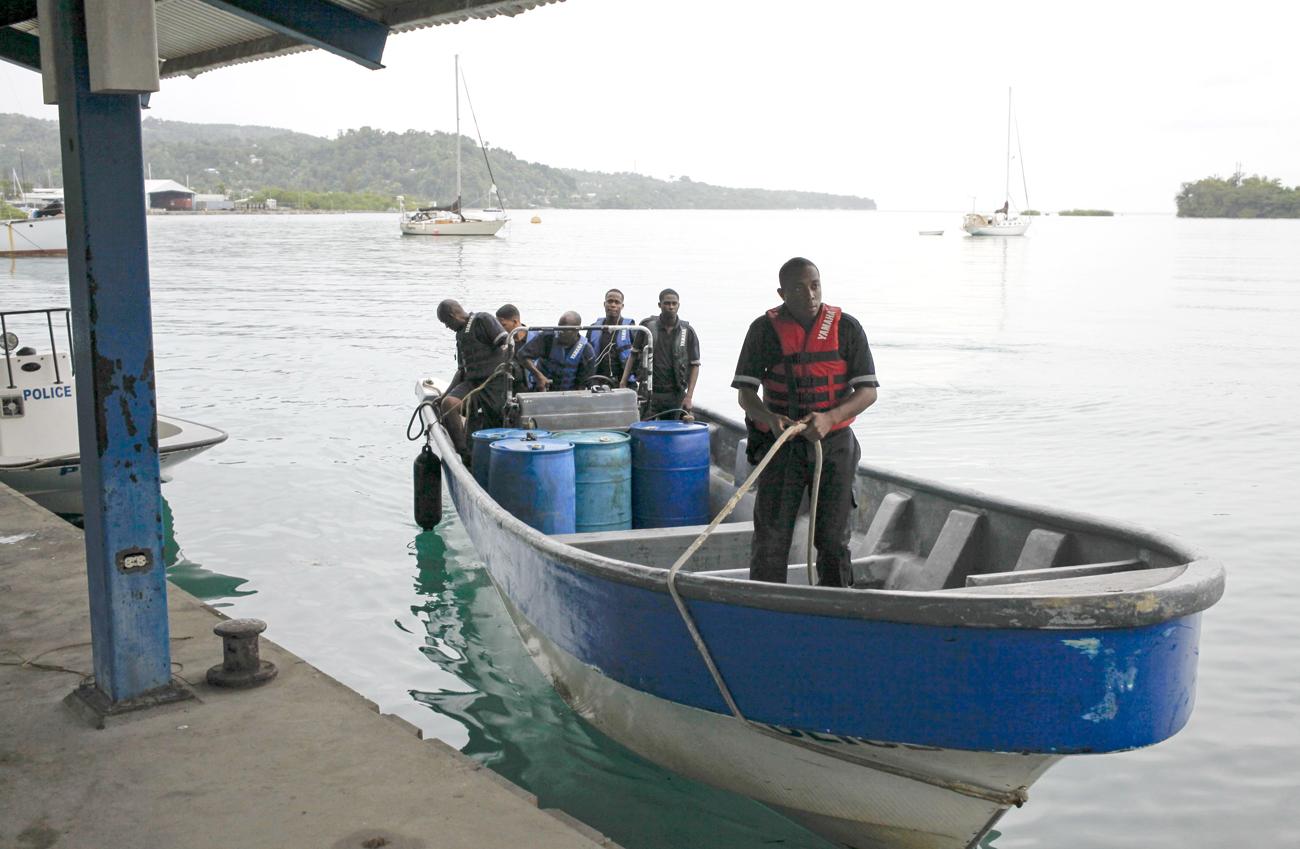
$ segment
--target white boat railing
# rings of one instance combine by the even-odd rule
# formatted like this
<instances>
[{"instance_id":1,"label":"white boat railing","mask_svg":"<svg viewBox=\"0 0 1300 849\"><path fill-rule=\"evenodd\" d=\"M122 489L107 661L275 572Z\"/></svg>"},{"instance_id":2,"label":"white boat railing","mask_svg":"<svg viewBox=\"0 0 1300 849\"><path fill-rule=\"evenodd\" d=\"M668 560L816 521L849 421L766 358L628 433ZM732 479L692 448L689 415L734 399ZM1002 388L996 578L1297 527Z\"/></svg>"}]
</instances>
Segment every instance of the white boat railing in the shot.
<instances>
[{"instance_id":1,"label":"white boat railing","mask_svg":"<svg viewBox=\"0 0 1300 849\"><path fill-rule=\"evenodd\" d=\"M58 350L54 325L54 314L59 313L63 314L68 351L72 352L72 336L69 307L42 309L0 311L0 346L4 354L8 389L16 388L13 370L13 359L21 343L20 338L9 329L14 316L45 315L50 345L50 353L55 370L55 384L63 384L63 380L59 368ZM70 373L69 380L74 376Z\"/></svg>"}]
</instances>

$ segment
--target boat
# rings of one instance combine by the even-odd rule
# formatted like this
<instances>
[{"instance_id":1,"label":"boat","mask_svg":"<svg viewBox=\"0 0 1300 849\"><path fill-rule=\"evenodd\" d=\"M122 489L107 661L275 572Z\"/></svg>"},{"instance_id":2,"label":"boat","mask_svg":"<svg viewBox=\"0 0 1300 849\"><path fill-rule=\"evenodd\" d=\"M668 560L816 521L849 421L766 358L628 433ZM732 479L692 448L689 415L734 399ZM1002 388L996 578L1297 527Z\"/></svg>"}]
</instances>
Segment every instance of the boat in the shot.
<instances>
[{"instance_id":1,"label":"boat","mask_svg":"<svg viewBox=\"0 0 1300 849\"><path fill-rule=\"evenodd\" d=\"M856 471L857 506L852 522L852 588L809 587L806 575L807 516L797 523L786 585L747 580L754 494L747 492L684 566L677 562L707 529L704 525L547 536L504 510L476 481L431 413L440 391L436 379L416 384L427 438L460 519L533 660L568 704L596 728L647 759L693 779L754 798L837 844L856 849L969 849L978 845L1008 809L1026 804L1030 786L1062 758L1128 750L1157 743L1180 731L1193 710L1200 617L1223 593L1224 571L1219 563L1155 533L1082 515L1007 500L863 464ZM743 424L697 405L694 417L709 428L709 510L716 517L750 474ZM544 394L573 397L567 414L561 397L507 406L507 426L614 429L612 392Z\"/></svg>"},{"instance_id":2,"label":"boat","mask_svg":"<svg viewBox=\"0 0 1300 849\"><path fill-rule=\"evenodd\" d=\"M15 197L6 201L7 205L23 213L25 217L2 220L6 232L0 242L0 256L11 257L44 256L67 256L66 224L63 212L63 193L61 189L33 189L30 193L24 190L16 169L12 169L11 174Z\"/></svg>"},{"instance_id":3,"label":"boat","mask_svg":"<svg viewBox=\"0 0 1300 849\"><path fill-rule=\"evenodd\" d=\"M455 134L456 160L456 200L449 208L425 207L409 211L405 208L405 198L398 195L400 231L403 235L457 236L495 235L509 220L502 207L481 210L478 216L467 216L462 209L460 110L460 89L463 82L459 68L459 57L456 55L455 66L456 100L456 130ZM480 142L480 148L483 152L489 176L493 181L489 194L496 194L499 202L501 198L496 187L486 149Z\"/></svg>"},{"instance_id":4,"label":"boat","mask_svg":"<svg viewBox=\"0 0 1300 849\"><path fill-rule=\"evenodd\" d=\"M67 256L66 222L60 206L57 211L38 217L11 219L2 221L5 232L0 238L0 256L14 257Z\"/></svg>"},{"instance_id":5,"label":"boat","mask_svg":"<svg viewBox=\"0 0 1300 849\"><path fill-rule=\"evenodd\" d=\"M3 369L0 373L0 482L17 490L55 513L82 514L81 483L75 381L72 363L70 317L67 307L0 312L0 346L3 350ZM227 434L219 429L162 414L156 418L160 465L164 471L227 439ZM28 344L12 329L20 325L26 335L47 348L43 352ZM60 351L55 340L60 335L68 342Z\"/></svg>"},{"instance_id":6,"label":"boat","mask_svg":"<svg viewBox=\"0 0 1300 849\"><path fill-rule=\"evenodd\" d=\"M918 231L918 234L924 236L942 236L945 231L941 230L922 230Z\"/></svg>"},{"instance_id":7,"label":"boat","mask_svg":"<svg viewBox=\"0 0 1300 849\"><path fill-rule=\"evenodd\" d=\"M1004 202L1001 208L988 216L974 211L965 215L963 222L963 230L971 236L1022 236L1028 229L1032 220L1028 217L1024 217L1013 211L1010 185L1011 137L1013 114L1011 89L1008 89L1008 113ZM1017 153L1020 160L1026 205L1028 204L1027 183L1024 176L1023 157L1019 147L1019 138L1017 125Z\"/></svg>"}]
</instances>

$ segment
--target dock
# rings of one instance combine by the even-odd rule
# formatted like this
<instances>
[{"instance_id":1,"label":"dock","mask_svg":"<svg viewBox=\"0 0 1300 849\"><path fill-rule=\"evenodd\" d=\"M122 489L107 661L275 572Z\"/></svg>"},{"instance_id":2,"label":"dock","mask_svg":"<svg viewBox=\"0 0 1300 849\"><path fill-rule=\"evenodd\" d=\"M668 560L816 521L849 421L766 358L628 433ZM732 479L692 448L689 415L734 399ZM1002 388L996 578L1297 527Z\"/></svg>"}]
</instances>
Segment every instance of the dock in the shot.
<instances>
[{"instance_id":1,"label":"dock","mask_svg":"<svg viewBox=\"0 0 1300 849\"><path fill-rule=\"evenodd\" d=\"M64 701L92 669L84 541L80 530L0 484L0 849L59 849L63 847L237 847L276 849L591 849L618 845L562 812L539 809L535 797L438 740L422 740L418 729L397 717L380 715L375 705L268 639L260 640L260 657L279 671L272 681L251 689L224 689L206 683L207 669L222 662L222 640L212 632L226 617L173 585L166 586L173 675L194 694L191 699L92 722Z\"/></svg>"}]
</instances>

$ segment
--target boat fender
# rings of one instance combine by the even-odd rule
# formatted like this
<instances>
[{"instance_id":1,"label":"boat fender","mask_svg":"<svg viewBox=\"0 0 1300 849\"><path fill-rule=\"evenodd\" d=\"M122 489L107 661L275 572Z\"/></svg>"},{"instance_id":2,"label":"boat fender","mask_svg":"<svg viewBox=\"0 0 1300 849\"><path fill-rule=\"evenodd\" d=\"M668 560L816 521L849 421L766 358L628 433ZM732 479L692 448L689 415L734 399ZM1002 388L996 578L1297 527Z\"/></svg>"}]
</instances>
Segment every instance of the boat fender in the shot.
<instances>
[{"instance_id":1,"label":"boat fender","mask_svg":"<svg viewBox=\"0 0 1300 849\"><path fill-rule=\"evenodd\" d=\"M442 487L440 462L431 449L430 445L426 443L414 462L414 517L417 524L424 531L432 530L442 518Z\"/></svg>"}]
</instances>

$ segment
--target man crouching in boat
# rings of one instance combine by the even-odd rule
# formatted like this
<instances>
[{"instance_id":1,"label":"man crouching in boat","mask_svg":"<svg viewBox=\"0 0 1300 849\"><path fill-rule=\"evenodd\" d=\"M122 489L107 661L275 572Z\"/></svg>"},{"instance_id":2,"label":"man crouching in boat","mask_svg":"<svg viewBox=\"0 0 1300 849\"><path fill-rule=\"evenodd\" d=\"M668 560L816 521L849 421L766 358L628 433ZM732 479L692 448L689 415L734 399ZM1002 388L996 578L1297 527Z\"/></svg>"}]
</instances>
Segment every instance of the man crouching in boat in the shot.
<instances>
[{"instance_id":1,"label":"man crouching in boat","mask_svg":"<svg viewBox=\"0 0 1300 849\"><path fill-rule=\"evenodd\" d=\"M530 341L515 355L533 377L538 391L569 391L582 388L595 373L595 353L589 341L580 335L581 319L577 312L568 311L561 316L556 325L566 328L558 331L546 331Z\"/></svg>"},{"instance_id":2,"label":"man crouching in boat","mask_svg":"<svg viewBox=\"0 0 1300 849\"><path fill-rule=\"evenodd\" d=\"M798 256L786 262L779 271L781 305L753 321L744 340L732 386L739 390L739 402L747 417L749 461L756 465L782 430L797 422L807 423L807 430L783 445L759 479L755 504L750 579L786 583L789 554L798 509L813 477L815 462L814 442L822 443L823 463L814 536L819 586L851 586L849 545L852 486L861 451L849 424L877 399L877 378L867 338L859 322L838 308L823 304L819 269L809 260Z\"/></svg>"},{"instance_id":3,"label":"man crouching in boat","mask_svg":"<svg viewBox=\"0 0 1300 849\"><path fill-rule=\"evenodd\" d=\"M456 300L448 299L438 304L437 313L438 320L456 334L457 371L452 379L452 385L442 399L443 423L462 458L468 457L466 425L470 432L485 428L500 427L508 387L512 379L509 369L502 366L508 362L507 344L508 334L496 317L487 312L467 313ZM462 402L470 392L474 392L466 411ZM468 415L468 423L462 423L462 414Z\"/></svg>"}]
</instances>

